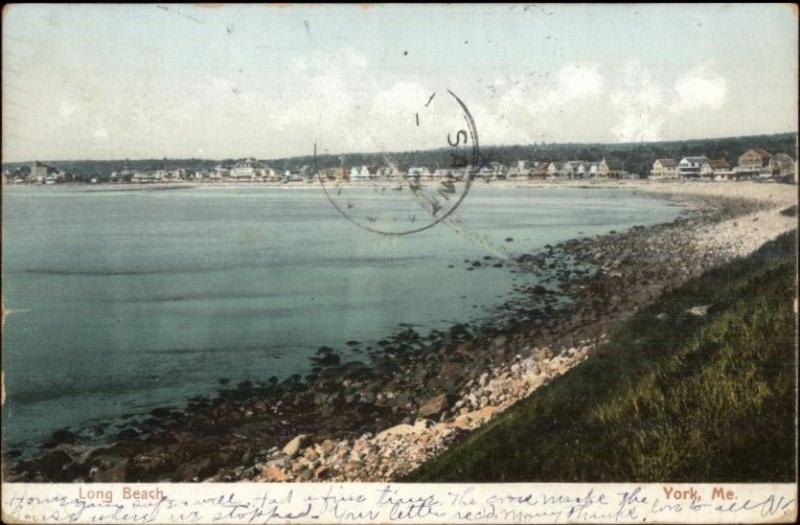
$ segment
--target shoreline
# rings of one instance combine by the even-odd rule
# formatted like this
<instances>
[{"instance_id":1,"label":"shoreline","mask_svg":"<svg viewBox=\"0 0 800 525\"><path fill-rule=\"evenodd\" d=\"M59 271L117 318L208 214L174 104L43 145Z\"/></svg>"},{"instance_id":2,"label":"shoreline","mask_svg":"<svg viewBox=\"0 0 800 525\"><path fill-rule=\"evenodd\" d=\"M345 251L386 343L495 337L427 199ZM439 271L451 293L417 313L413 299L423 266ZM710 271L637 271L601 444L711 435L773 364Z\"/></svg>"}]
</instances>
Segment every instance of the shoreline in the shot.
<instances>
[{"instance_id":1,"label":"shoreline","mask_svg":"<svg viewBox=\"0 0 800 525\"><path fill-rule=\"evenodd\" d=\"M447 445L586 358L608 332L662 292L709 268L747 253L795 222L794 218L780 216L778 212L797 201L769 194L796 188L788 185L743 184L758 189L755 196L720 195L718 189L701 195L679 190L732 186L719 184L618 181L608 186L638 190L691 206L672 223L566 242L524 263L562 266L555 271L567 271L566 256L595 263L600 274L562 282L578 299L563 317L552 307L512 327L476 334L461 324L427 342L411 328L394 336L373 359L374 370L363 364L341 363L335 354L323 351L318 357L318 373L312 388L306 390L295 380L279 385L242 385L221 391L215 399L192 398L186 411L164 408L151 411L153 431L146 437L133 431L118 437L111 446L85 450L71 437L63 433L44 456L15 464L3 474L22 481L99 481L372 480L392 480L444 449ZM526 290L531 295L545 295L539 290ZM746 231L735 224L749 224Z\"/></svg>"},{"instance_id":2,"label":"shoreline","mask_svg":"<svg viewBox=\"0 0 800 525\"><path fill-rule=\"evenodd\" d=\"M544 188L575 188L588 189L619 188L640 189L644 191L648 188L658 194L684 191L690 194L705 193L730 193L746 187L762 187L775 188L777 194L782 189L797 188L796 184L771 180L759 181L752 180L734 181L695 180L683 179L613 179L595 178L573 179L503 179L487 180L474 177L471 183L472 187L516 188L521 187ZM178 181L154 183L85 183L71 182L48 185L29 183L17 184L5 183L2 188L78 188L90 191L130 191L143 190L150 191L211 188L246 188L319 189L320 181L304 181L279 182L271 181ZM370 181L347 181L343 182L329 181L324 184L328 187L339 186L347 188L395 187L399 184L407 184L407 179L383 179ZM421 184L439 184L440 179L422 179Z\"/></svg>"}]
</instances>

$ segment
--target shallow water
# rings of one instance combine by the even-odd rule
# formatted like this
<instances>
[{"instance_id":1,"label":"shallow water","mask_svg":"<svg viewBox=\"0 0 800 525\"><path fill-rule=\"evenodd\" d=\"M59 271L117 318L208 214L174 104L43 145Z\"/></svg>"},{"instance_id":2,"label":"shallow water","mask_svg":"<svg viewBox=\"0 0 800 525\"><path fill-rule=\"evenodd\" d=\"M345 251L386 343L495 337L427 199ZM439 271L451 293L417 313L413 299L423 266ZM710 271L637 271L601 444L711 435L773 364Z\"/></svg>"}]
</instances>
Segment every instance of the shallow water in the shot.
<instances>
[{"instance_id":1,"label":"shallow water","mask_svg":"<svg viewBox=\"0 0 800 525\"><path fill-rule=\"evenodd\" d=\"M218 389L220 378L262 380L309 371L308 357L324 344L347 356L346 340L372 342L398 330L400 323L411 323L422 331L485 318L512 293L512 286L534 277L495 268L466 271L466 261L490 255L517 255L573 238L674 220L680 209L649 197L615 189L498 188L475 185L456 213L460 226L443 225L405 237L384 237L359 229L339 216L318 188L201 187L167 191L138 190L98 191L76 186L3 188L3 302L9 313L2 334L7 403L3 411L3 440L8 446L41 439L56 429L163 405L180 405L190 396ZM372 199L369 190L347 189L357 203ZM392 207L392 202L378 201L374 206Z\"/></svg>"}]
</instances>

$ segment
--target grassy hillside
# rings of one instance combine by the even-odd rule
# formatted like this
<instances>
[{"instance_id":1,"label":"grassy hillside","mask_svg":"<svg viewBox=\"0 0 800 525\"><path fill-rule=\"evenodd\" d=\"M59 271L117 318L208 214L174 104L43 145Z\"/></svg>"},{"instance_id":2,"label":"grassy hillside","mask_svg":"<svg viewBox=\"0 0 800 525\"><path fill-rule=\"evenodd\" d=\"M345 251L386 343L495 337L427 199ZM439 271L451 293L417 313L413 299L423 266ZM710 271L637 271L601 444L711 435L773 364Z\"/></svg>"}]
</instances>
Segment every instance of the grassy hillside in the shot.
<instances>
[{"instance_id":1,"label":"grassy hillside","mask_svg":"<svg viewBox=\"0 0 800 525\"><path fill-rule=\"evenodd\" d=\"M795 371L796 361L794 312L796 232L791 232L768 244L748 258L709 272L660 300L630 322L587 361L517 405L432 462L427 463L408 477L413 481L793 481L795 477ZM689 307L711 304L706 318L694 318L686 312Z\"/></svg>"}]
</instances>

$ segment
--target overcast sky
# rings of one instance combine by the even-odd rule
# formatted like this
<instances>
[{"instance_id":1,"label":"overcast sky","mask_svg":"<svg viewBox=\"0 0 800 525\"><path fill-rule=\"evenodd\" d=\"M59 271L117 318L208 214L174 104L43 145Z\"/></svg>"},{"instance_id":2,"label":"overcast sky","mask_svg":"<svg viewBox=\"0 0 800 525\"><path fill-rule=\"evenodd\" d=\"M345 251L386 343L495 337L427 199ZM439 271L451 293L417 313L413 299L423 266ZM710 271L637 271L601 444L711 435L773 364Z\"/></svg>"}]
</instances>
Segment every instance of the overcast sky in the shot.
<instances>
[{"instance_id":1,"label":"overcast sky","mask_svg":"<svg viewBox=\"0 0 800 525\"><path fill-rule=\"evenodd\" d=\"M310 154L316 141L332 152L444 147L447 129L429 125L415 134L415 120L433 92L439 94L432 105L447 110L449 88L472 112L482 144L654 141L797 131L797 12L789 5L447 6L229 6L214 8L179 5L100 6L88 5L18 5L5 8L3 20L2 144L4 161L184 157L278 157Z\"/></svg>"}]
</instances>

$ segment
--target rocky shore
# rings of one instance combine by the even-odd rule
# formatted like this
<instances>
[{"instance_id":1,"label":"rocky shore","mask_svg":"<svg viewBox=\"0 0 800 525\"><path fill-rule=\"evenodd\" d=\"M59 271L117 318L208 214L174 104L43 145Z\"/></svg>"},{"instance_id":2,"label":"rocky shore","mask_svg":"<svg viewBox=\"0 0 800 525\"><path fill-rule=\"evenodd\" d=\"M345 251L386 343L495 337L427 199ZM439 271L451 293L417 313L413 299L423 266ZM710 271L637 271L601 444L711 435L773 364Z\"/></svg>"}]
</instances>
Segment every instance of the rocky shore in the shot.
<instances>
[{"instance_id":1,"label":"rocky shore","mask_svg":"<svg viewBox=\"0 0 800 525\"><path fill-rule=\"evenodd\" d=\"M734 198L659 185L655 191L687 208L674 223L572 241L509 261L489 260L467 262L475 271L489 271L496 266L511 266L517 272L537 272L545 278L541 285L518 288L520 298L505 303L498 321L480 326L460 325L423 335L410 326L370 347L354 340L348 345L365 360L343 362L337 350L322 347L314 359L311 376L223 386L217 395L193 397L185 408L158 408L143 417L133 416L119 428L97 426L89 438L66 429L55 433L34 458L22 458L13 450L5 451L4 476L7 481L279 481L382 480L397 479L456 440L590 356L592 351L614 328L665 291L710 268L744 254L795 225L796 218L779 213L791 199L754 198L750 195ZM93 439L105 439L106 445L89 447ZM565 304L563 293L574 299Z\"/></svg>"}]
</instances>

